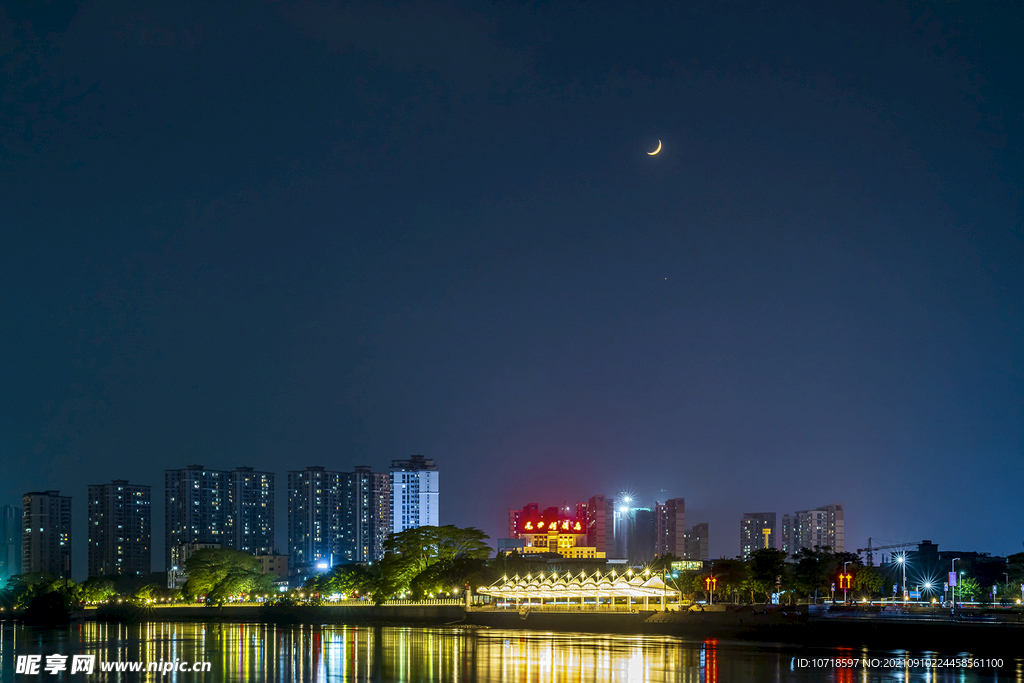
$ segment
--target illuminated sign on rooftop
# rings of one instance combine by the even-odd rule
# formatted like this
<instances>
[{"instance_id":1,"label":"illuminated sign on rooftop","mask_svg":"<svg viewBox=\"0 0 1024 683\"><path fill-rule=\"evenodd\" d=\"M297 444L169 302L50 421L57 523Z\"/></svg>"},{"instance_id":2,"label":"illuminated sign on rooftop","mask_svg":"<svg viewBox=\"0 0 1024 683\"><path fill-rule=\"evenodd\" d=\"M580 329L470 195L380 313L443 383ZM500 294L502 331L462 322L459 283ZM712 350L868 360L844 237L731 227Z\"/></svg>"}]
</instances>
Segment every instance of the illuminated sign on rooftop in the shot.
<instances>
[{"instance_id":1,"label":"illuminated sign on rooftop","mask_svg":"<svg viewBox=\"0 0 1024 683\"><path fill-rule=\"evenodd\" d=\"M671 567L672 571L701 571L703 568L703 562L698 560L684 560L682 561L675 561L671 563Z\"/></svg>"},{"instance_id":2,"label":"illuminated sign on rooftop","mask_svg":"<svg viewBox=\"0 0 1024 683\"><path fill-rule=\"evenodd\" d=\"M574 519L546 520L542 517L536 518L520 519L518 523L520 533L532 534L545 533L586 534L585 526L580 520Z\"/></svg>"}]
</instances>

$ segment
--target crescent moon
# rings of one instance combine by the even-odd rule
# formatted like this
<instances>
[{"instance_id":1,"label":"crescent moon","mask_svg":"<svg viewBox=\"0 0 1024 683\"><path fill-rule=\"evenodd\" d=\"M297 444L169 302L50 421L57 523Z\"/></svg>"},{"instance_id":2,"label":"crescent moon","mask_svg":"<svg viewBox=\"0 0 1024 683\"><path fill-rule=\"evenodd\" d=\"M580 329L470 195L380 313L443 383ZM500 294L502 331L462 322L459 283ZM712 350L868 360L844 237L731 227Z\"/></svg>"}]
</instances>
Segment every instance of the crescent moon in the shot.
<instances>
[{"instance_id":1,"label":"crescent moon","mask_svg":"<svg viewBox=\"0 0 1024 683\"><path fill-rule=\"evenodd\" d=\"M662 144L660 140L659 140L657 148L653 151L652 152L648 152L647 154L652 156L657 154L661 151L662 147Z\"/></svg>"}]
</instances>

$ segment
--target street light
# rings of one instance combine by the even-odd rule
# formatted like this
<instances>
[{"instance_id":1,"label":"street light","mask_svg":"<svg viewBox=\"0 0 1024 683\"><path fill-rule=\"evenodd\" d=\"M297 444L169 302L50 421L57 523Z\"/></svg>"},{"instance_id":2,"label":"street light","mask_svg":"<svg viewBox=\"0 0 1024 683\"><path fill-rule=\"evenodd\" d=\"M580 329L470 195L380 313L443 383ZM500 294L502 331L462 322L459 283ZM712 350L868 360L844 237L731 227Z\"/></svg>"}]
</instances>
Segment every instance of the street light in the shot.
<instances>
[{"instance_id":1,"label":"street light","mask_svg":"<svg viewBox=\"0 0 1024 683\"><path fill-rule=\"evenodd\" d=\"M902 585L904 604L906 607L908 597L906 587L906 553L902 553L896 556L897 561L902 567L902 572L903 576Z\"/></svg>"},{"instance_id":2,"label":"street light","mask_svg":"<svg viewBox=\"0 0 1024 683\"><path fill-rule=\"evenodd\" d=\"M962 558L953 558L951 564L951 573L954 585L952 587L951 597L952 599L952 609L951 614L955 614L956 602L956 591L957 593L955 562Z\"/></svg>"},{"instance_id":3,"label":"street light","mask_svg":"<svg viewBox=\"0 0 1024 683\"><path fill-rule=\"evenodd\" d=\"M843 575L846 580L844 584L844 606L847 601L847 591L849 587L849 578L847 572L847 566L851 561L844 561Z\"/></svg>"}]
</instances>

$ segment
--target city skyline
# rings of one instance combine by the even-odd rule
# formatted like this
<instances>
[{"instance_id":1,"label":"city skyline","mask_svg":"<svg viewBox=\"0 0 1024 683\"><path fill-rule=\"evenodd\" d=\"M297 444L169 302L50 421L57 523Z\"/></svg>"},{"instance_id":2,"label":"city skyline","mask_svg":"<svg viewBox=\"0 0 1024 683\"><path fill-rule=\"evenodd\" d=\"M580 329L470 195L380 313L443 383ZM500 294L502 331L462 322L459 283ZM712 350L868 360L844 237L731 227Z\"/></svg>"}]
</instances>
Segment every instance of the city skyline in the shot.
<instances>
[{"instance_id":1,"label":"city skyline","mask_svg":"<svg viewBox=\"0 0 1024 683\"><path fill-rule=\"evenodd\" d=\"M736 556L739 514L766 509L785 515L842 500L847 549L874 539L938 542L1006 555L1021 549L1019 473L1024 457L1024 168L1018 6L896 2L860 4L662 3L639 12L628 3L250 3L230 9L215 3L131 7L99 3L15 3L2 11L10 54L0 115L0 206L4 240L0 255L0 504L16 505L25 491L56 490L72 495L75 572L85 571L86 483L128 479L160 490L164 468L193 464L278 473L275 528L282 533L282 473L316 462L335 472L424 452L444 463L441 524L475 526L500 539L508 511L525 502L631 491L639 501L685 497L687 522L709 523L711 556ZM166 503L157 493L152 508L158 526Z\"/></svg>"},{"instance_id":2,"label":"city skyline","mask_svg":"<svg viewBox=\"0 0 1024 683\"><path fill-rule=\"evenodd\" d=\"M710 550L708 522L686 523L684 497L651 502L651 507L643 507L644 500L635 498L636 493L620 492L618 503L613 496L591 496L588 503L575 501L576 516L589 519L588 506L600 499L602 506L606 500L613 503L616 513L625 508L651 513L650 555L669 552L685 559L728 559L746 556L743 550L746 540L761 539L760 528L773 528L771 547L786 551L789 556L801 548L827 547L836 552L855 552L859 549L843 545L844 510L842 504L833 504L777 516L775 512L744 513L737 515L740 531L740 552L730 555L716 555ZM237 548L238 534L226 516L224 522L228 530L221 533L228 541L213 544L223 547L242 549L254 555L265 556L279 552L288 557L291 573L304 574L315 568L318 561L333 553L335 563L372 561L376 556L358 557L360 538L367 538L366 544L379 550L386 535L381 535L365 516L365 511L380 505L377 498L369 499L361 509L353 502L359 491L373 495L375 478L387 482L388 474L371 472L372 466L359 465L351 472L331 472L320 466L309 466L303 472L293 471L288 475L298 475L318 472L322 475L335 475L334 498L325 498L326 507L334 506L335 528L332 538L336 552L319 552L308 562L298 561L298 567L292 564L293 551L291 541L284 548L260 546L252 550ZM98 558L110 554L102 540L93 541L93 521L115 501L121 499L120 488L128 489L128 496L145 496L144 528L147 534L154 525L148 486L115 479L112 484L88 485L88 535L80 542L88 561L89 571L79 575L71 542L72 574L75 578L95 575L92 567L103 560ZM202 474L227 475L222 488L237 492L237 478L253 475L252 467L239 466L232 471L209 470L199 464L178 470L165 470L165 473L187 473L196 471ZM414 464L412 471L424 469L437 473L433 460L415 454L409 458L391 460L392 471L406 472L409 464ZM72 495L61 495L58 490L25 493L24 498L37 497L58 502L63 516L73 518ZM171 569L171 546L166 544L167 566L156 559L158 543L147 536L142 543L146 554L153 557L152 572L160 572ZM508 528L510 532L529 509L542 514L535 504L520 511L508 510ZM282 503L290 521L291 490L298 485L288 476L288 494ZM681 541L661 541L663 530L676 530L676 521L682 525L677 533ZM625 536L615 538L615 546L632 547L631 529ZM970 545L970 552L1000 557L998 552ZM494 536L488 542L494 552L499 550L498 541L508 537ZM609 558L631 556L633 551L600 554ZM185 541L201 546L210 545L204 537ZM273 490L274 473L254 473L270 477L269 489ZM62 522L60 533L65 533L70 527L69 519ZM900 547L915 545L921 542L899 540ZM292 537L291 523L284 526L285 536ZM747 525L752 522L758 526L756 532L749 531ZM107 498L102 509L97 498ZM280 507L274 499L274 517ZM171 525L165 518L165 529L168 534ZM22 542L20 538L17 544L21 555ZM518 538L518 533L511 533L511 538ZM548 513L562 508L549 508ZM47 556L43 562L53 562ZM643 563L651 558L636 560ZM127 571L128 576L139 572ZM869 555L859 552L863 559ZM624 504L623 497L631 501Z\"/></svg>"}]
</instances>

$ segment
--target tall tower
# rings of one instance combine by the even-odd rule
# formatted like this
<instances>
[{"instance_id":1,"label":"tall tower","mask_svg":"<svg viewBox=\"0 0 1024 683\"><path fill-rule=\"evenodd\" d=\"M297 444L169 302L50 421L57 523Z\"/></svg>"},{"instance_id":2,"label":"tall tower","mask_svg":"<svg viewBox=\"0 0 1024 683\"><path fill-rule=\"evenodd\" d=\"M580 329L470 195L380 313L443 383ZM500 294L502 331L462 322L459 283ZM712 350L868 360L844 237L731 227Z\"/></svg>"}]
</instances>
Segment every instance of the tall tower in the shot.
<instances>
[{"instance_id":1,"label":"tall tower","mask_svg":"<svg viewBox=\"0 0 1024 683\"><path fill-rule=\"evenodd\" d=\"M766 530L769 548L776 548L776 512L764 512L762 513L743 513L740 524L740 546L742 559L747 559L754 550L765 548Z\"/></svg>"},{"instance_id":2,"label":"tall tower","mask_svg":"<svg viewBox=\"0 0 1024 683\"><path fill-rule=\"evenodd\" d=\"M60 495L59 491L51 490L42 492L30 492L23 495L22 569L23 573L45 573L57 578L70 578L71 564L71 497Z\"/></svg>"},{"instance_id":3,"label":"tall tower","mask_svg":"<svg viewBox=\"0 0 1024 683\"><path fill-rule=\"evenodd\" d=\"M88 556L89 576L147 576L151 571L151 486L132 485L126 480L114 480L111 484L89 485L88 490Z\"/></svg>"},{"instance_id":4,"label":"tall tower","mask_svg":"<svg viewBox=\"0 0 1024 683\"><path fill-rule=\"evenodd\" d=\"M790 555L802 548L831 548L834 553L844 552L844 513L842 504L832 504L809 510L797 511L793 516L783 515L783 541L792 548L783 547Z\"/></svg>"},{"instance_id":5,"label":"tall tower","mask_svg":"<svg viewBox=\"0 0 1024 683\"><path fill-rule=\"evenodd\" d=\"M274 473L256 472L250 467L238 467L229 473L229 537L226 546L255 555L269 555L274 549Z\"/></svg>"},{"instance_id":6,"label":"tall tower","mask_svg":"<svg viewBox=\"0 0 1024 683\"><path fill-rule=\"evenodd\" d=\"M680 558L684 558L686 529L685 514L685 498L677 498L668 500L663 503L656 503L655 514L655 553L659 556L670 554Z\"/></svg>"},{"instance_id":7,"label":"tall tower","mask_svg":"<svg viewBox=\"0 0 1024 683\"><path fill-rule=\"evenodd\" d=\"M710 558L709 547L709 523L700 523L693 526L691 530L685 533L685 542L684 559L693 560L702 560Z\"/></svg>"},{"instance_id":8,"label":"tall tower","mask_svg":"<svg viewBox=\"0 0 1024 683\"><path fill-rule=\"evenodd\" d=\"M632 564L644 564L653 559L654 555L656 529L655 520L655 513L649 508L632 508L632 513L628 552L628 558Z\"/></svg>"},{"instance_id":9,"label":"tall tower","mask_svg":"<svg viewBox=\"0 0 1024 683\"><path fill-rule=\"evenodd\" d=\"M363 562L378 561L383 555L383 544L392 527L391 518L391 501L390 478L388 474L372 472L370 466L356 466L354 473L346 474L350 495L346 496L346 506L343 524L351 530L346 534L341 555L350 562Z\"/></svg>"},{"instance_id":10,"label":"tall tower","mask_svg":"<svg viewBox=\"0 0 1024 683\"><path fill-rule=\"evenodd\" d=\"M208 470L203 465L191 465L184 469L176 470L165 470L165 529L166 533L165 566L169 569L172 565L172 549L176 546L195 543L216 544L222 547L229 547L231 542L230 483L229 473L224 471Z\"/></svg>"},{"instance_id":11,"label":"tall tower","mask_svg":"<svg viewBox=\"0 0 1024 683\"><path fill-rule=\"evenodd\" d=\"M327 568L342 559L342 518L345 489L349 487L346 474L327 470L323 466L309 466L304 471L288 471L288 515L290 567L300 572Z\"/></svg>"},{"instance_id":12,"label":"tall tower","mask_svg":"<svg viewBox=\"0 0 1024 683\"><path fill-rule=\"evenodd\" d=\"M23 512L21 506L5 505L0 507L0 586L5 585L8 579L13 576L22 574L22 537L23 533L22 520Z\"/></svg>"},{"instance_id":13,"label":"tall tower","mask_svg":"<svg viewBox=\"0 0 1024 683\"><path fill-rule=\"evenodd\" d=\"M614 551L615 502L613 498L607 498L603 495L597 495L590 498L586 506L587 534L587 545L608 556L613 555Z\"/></svg>"},{"instance_id":14,"label":"tall tower","mask_svg":"<svg viewBox=\"0 0 1024 683\"><path fill-rule=\"evenodd\" d=\"M439 474L433 460L420 455L414 455L404 460L392 460L390 471L391 495L391 527L393 533L423 526L439 526Z\"/></svg>"}]
</instances>

